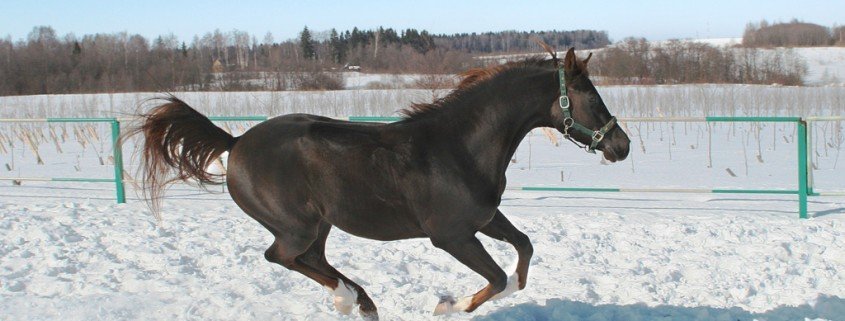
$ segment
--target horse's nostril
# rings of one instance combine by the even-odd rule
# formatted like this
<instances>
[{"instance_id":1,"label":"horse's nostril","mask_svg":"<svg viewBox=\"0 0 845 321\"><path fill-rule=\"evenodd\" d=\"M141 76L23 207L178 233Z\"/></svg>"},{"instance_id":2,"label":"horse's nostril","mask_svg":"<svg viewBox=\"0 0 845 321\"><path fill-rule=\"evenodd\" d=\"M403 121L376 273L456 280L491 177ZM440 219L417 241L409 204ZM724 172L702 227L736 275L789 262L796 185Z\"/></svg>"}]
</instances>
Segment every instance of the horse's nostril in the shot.
<instances>
[{"instance_id":1,"label":"horse's nostril","mask_svg":"<svg viewBox=\"0 0 845 321\"><path fill-rule=\"evenodd\" d=\"M630 151L630 144L627 144L622 147L619 152L616 153L617 156L619 161L626 159Z\"/></svg>"}]
</instances>

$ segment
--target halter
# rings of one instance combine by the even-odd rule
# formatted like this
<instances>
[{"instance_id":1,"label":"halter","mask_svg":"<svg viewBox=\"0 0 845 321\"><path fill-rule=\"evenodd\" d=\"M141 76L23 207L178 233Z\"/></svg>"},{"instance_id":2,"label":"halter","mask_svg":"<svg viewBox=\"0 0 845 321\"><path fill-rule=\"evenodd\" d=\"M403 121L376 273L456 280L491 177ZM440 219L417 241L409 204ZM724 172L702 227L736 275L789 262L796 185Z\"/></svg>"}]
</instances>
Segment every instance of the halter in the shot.
<instances>
[{"instance_id":1,"label":"halter","mask_svg":"<svg viewBox=\"0 0 845 321\"><path fill-rule=\"evenodd\" d=\"M570 101L567 94L564 69L559 67L560 87L560 94L559 103L564 115L564 128L563 133L564 137L590 153L595 153L596 146L601 142L607 133L612 130L617 121L615 116L612 116L610 120L604 126L597 130L593 130L576 122L572 116L570 106ZM570 129L573 129L592 138L592 142L589 146L583 145L571 138Z\"/></svg>"}]
</instances>

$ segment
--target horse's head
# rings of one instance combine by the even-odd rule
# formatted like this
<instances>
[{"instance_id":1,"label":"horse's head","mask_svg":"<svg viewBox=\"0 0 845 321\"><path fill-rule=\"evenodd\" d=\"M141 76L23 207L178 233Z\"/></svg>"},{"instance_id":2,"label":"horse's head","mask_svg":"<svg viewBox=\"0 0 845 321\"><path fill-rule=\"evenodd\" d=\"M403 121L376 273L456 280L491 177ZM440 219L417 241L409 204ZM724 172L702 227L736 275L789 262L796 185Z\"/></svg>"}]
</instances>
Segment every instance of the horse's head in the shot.
<instances>
[{"instance_id":1,"label":"horse's head","mask_svg":"<svg viewBox=\"0 0 845 321\"><path fill-rule=\"evenodd\" d=\"M588 151L601 150L606 159L613 162L625 159L629 152L630 139L618 124L607 108L597 90L590 80L587 70L587 64L591 56L584 60L580 60L575 56L574 48L570 48L567 52L562 64L558 63L557 58L553 59L559 70L557 78L560 84L559 97L552 106L551 115L551 121L555 128L571 141L584 145Z\"/></svg>"}]
</instances>

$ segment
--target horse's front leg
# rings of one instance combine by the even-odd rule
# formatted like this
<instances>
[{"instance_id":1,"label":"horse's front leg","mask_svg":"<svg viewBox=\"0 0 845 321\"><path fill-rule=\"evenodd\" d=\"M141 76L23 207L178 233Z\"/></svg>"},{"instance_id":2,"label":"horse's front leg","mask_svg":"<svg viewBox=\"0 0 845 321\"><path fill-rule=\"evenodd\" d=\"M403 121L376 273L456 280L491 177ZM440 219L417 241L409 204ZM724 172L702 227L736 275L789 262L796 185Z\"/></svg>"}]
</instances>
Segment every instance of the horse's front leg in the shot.
<instances>
[{"instance_id":1,"label":"horse's front leg","mask_svg":"<svg viewBox=\"0 0 845 321\"><path fill-rule=\"evenodd\" d=\"M492 220L479 231L492 238L509 243L514 246L518 254L518 260L515 272L515 277L511 275L506 291L496 296L494 299L504 296L511 293L517 289L521 290L525 288L527 280L527 276L530 260L533 254L533 247L528 237L516 228L512 224L498 209L497 212ZM513 282L518 280L518 284L510 284Z\"/></svg>"},{"instance_id":2,"label":"horse's front leg","mask_svg":"<svg viewBox=\"0 0 845 321\"><path fill-rule=\"evenodd\" d=\"M463 264L484 277L489 283L488 285L473 295L456 300L448 299L443 302L439 303L435 309L434 314L439 315L462 311L467 312L471 312L497 294L503 291L507 285L507 277L504 271L499 267L480 242L480 241L471 234L466 237L432 237L432 242L435 246L444 250L450 254Z\"/></svg>"}]
</instances>

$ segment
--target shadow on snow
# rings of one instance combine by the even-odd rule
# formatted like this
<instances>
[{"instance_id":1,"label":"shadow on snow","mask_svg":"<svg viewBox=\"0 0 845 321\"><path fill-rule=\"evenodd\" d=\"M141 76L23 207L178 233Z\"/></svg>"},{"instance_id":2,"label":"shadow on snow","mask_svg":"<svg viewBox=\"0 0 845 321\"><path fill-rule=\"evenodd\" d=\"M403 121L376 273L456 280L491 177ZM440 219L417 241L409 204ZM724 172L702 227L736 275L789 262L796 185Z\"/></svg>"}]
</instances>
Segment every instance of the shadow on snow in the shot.
<instances>
[{"instance_id":1,"label":"shadow on snow","mask_svg":"<svg viewBox=\"0 0 845 321\"><path fill-rule=\"evenodd\" d=\"M845 317L845 299L834 296L820 295L813 304L806 304L798 306L781 306L762 313L753 313L737 307L729 308L701 307L689 307L662 305L650 307L644 304L622 305L607 304L599 305L560 299L550 299L543 305L528 303L501 309L488 315L475 317L473 321L551 321L580 320L603 321L637 321L660 320L685 321L749 321L753 320L778 321L814 319L841 320Z\"/></svg>"}]
</instances>

